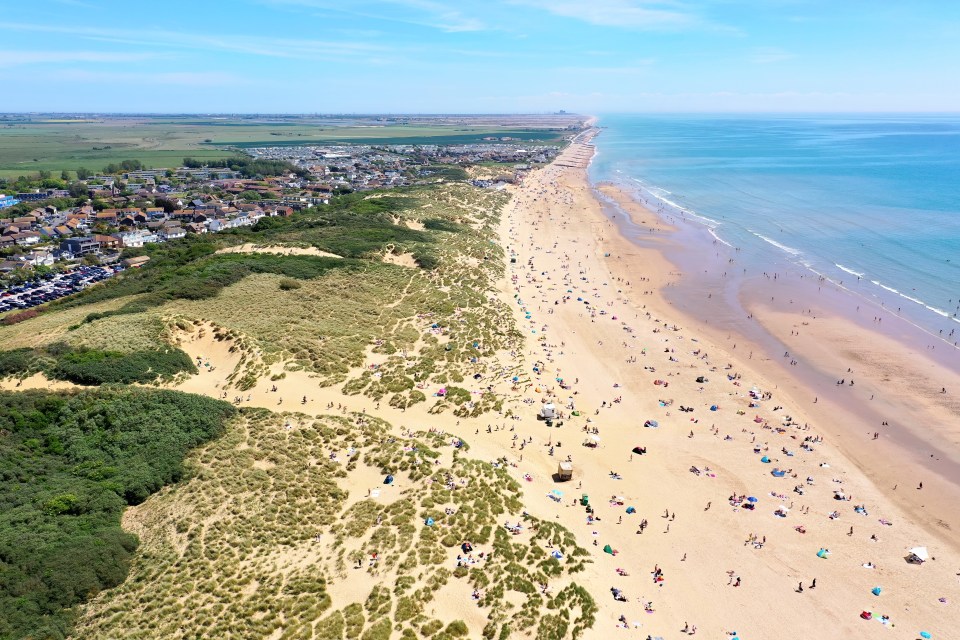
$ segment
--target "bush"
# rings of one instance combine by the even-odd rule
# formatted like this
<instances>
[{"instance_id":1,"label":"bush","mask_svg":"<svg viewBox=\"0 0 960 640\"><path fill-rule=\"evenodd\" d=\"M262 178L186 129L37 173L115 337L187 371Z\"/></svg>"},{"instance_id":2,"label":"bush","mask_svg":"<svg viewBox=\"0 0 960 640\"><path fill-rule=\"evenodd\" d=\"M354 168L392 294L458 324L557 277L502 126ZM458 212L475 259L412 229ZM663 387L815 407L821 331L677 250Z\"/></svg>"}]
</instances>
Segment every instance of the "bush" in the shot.
<instances>
[{"instance_id":1,"label":"bush","mask_svg":"<svg viewBox=\"0 0 960 640\"><path fill-rule=\"evenodd\" d=\"M6 434L0 441L0 638L65 638L74 619L68 610L104 589L114 587L124 580L138 539L120 529L120 516L125 505L138 503L163 486L183 477L182 459L190 449L222 432L223 424L236 411L231 405L204 397L170 391L138 389L105 389L69 394L34 392L0 393L0 431Z\"/></svg>"},{"instance_id":2,"label":"bush","mask_svg":"<svg viewBox=\"0 0 960 640\"><path fill-rule=\"evenodd\" d=\"M290 278L284 278L280 280L279 287L281 290L286 291L298 289L302 286L298 281Z\"/></svg>"}]
</instances>

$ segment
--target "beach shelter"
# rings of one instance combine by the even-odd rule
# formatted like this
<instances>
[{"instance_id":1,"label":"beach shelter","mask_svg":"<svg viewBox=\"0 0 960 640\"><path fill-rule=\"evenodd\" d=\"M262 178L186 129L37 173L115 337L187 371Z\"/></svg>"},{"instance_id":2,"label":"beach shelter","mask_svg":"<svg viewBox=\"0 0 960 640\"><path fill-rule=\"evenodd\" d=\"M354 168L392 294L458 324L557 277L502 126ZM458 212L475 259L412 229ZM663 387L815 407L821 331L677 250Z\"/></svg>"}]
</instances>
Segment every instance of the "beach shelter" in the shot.
<instances>
[{"instance_id":1,"label":"beach shelter","mask_svg":"<svg viewBox=\"0 0 960 640\"><path fill-rule=\"evenodd\" d=\"M434 524L434 519L431 517L429 517L425 520L425 524L432 527Z\"/></svg>"},{"instance_id":2,"label":"beach shelter","mask_svg":"<svg viewBox=\"0 0 960 640\"><path fill-rule=\"evenodd\" d=\"M771 462L768 456L764 456L761 458L761 462L764 463L769 463Z\"/></svg>"},{"instance_id":3,"label":"beach shelter","mask_svg":"<svg viewBox=\"0 0 960 640\"><path fill-rule=\"evenodd\" d=\"M929 555L926 547L916 547L909 550L909 554L907 557L908 562L919 564L921 564L929 559Z\"/></svg>"},{"instance_id":4,"label":"beach shelter","mask_svg":"<svg viewBox=\"0 0 960 640\"><path fill-rule=\"evenodd\" d=\"M775 477L784 477L786 473L786 471L777 469L776 468L771 471L771 474Z\"/></svg>"},{"instance_id":5,"label":"beach shelter","mask_svg":"<svg viewBox=\"0 0 960 640\"><path fill-rule=\"evenodd\" d=\"M632 514L636 513L636 509L632 506L628 506L626 509L626 513L628 514Z\"/></svg>"},{"instance_id":6,"label":"beach shelter","mask_svg":"<svg viewBox=\"0 0 960 640\"><path fill-rule=\"evenodd\" d=\"M751 503L755 503L758 502L758 498L754 497L755 496L751 496L747 498L747 501Z\"/></svg>"},{"instance_id":7,"label":"beach shelter","mask_svg":"<svg viewBox=\"0 0 960 640\"><path fill-rule=\"evenodd\" d=\"M548 402L541 406L539 413L538 418L542 420L551 420L555 419L556 415L556 409L554 404Z\"/></svg>"},{"instance_id":8,"label":"beach shelter","mask_svg":"<svg viewBox=\"0 0 960 640\"><path fill-rule=\"evenodd\" d=\"M611 547L612 546L608 544L603 547L603 551L611 555L616 555L616 554L615 550Z\"/></svg>"},{"instance_id":9,"label":"beach shelter","mask_svg":"<svg viewBox=\"0 0 960 640\"><path fill-rule=\"evenodd\" d=\"M817 557L821 558L822 559L827 559L829 556L829 551L828 551L822 547L817 553Z\"/></svg>"},{"instance_id":10,"label":"beach shelter","mask_svg":"<svg viewBox=\"0 0 960 640\"><path fill-rule=\"evenodd\" d=\"M654 420L646 420L644 424L645 427L650 428L657 428L660 426L659 425L658 421Z\"/></svg>"},{"instance_id":11,"label":"beach shelter","mask_svg":"<svg viewBox=\"0 0 960 640\"><path fill-rule=\"evenodd\" d=\"M394 481L394 476L392 475L387 475L384 480L382 484L388 485L392 485Z\"/></svg>"},{"instance_id":12,"label":"beach shelter","mask_svg":"<svg viewBox=\"0 0 960 640\"><path fill-rule=\"evenodd\" d=\"M563 554L559 551L557 550L553 550L550 555L554 558L559 560L563 558Z\"/></svg>"},{"instance_id":13,"label":"beach shelter","mask_svg":"<svg viewBox=\"0 0 960 640\"><path fill-rule=\"evenodd\" d=\"M637 446L632 449L633 453L637 454L642 455L646 453L646 448L644 447Z\"/></svg>"},{"instance_id":14,"label":"beach shelter","mask_svg":"<svg viewBox=\"0 0 960 640\"><path fill-rule=\"evenodd\" d=\"M881 587L877 586L879 587L874 587L871 591L872 595L879 596L881 593Z\"/></svg>"}]
</instances>

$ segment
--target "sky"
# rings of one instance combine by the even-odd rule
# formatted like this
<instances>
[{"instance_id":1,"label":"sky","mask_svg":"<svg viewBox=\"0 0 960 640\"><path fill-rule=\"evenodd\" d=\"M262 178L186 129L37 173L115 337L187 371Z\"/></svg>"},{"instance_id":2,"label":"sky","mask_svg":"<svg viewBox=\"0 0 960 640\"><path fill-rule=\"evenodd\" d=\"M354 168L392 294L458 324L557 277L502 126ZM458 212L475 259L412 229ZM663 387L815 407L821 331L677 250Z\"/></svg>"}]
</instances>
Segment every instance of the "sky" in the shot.
<instances>
[{"instance_id":1,"label":"sky","mask_svg":"<svg viewBox=\"0 0 960 640\"><path fill-rule=\"evenodd\" d=\"M583 113L649 112L960 112L960 2L953 0L371 0L167 0L133 3L126 0L34 0L5 2L0 17L0 110L7 112L296 113L540 113L561 110Z\"/></svg>"}]
</instances>

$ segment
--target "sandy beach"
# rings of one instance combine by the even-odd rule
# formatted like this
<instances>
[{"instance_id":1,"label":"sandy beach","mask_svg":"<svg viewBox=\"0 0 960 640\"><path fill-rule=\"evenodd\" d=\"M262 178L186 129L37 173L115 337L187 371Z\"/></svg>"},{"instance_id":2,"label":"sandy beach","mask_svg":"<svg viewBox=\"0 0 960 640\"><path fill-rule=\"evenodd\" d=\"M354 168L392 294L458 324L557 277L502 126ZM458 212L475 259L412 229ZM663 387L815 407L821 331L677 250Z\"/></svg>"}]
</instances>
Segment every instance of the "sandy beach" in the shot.
<instances>
[{"instance_id":1,"label":"sandy beach","mask_svg":"<svg viewBox=\"0 0 960 640\"><path fill-rule=\"evenodd\" d=\"M840 402L813 404L809 387L783 373L780 364L749 357L749 344L724 345L704 327L677 313L660 293L679 277L658 251L627 242L604 215L582 168L557 163L530 177L507 208L505 241L517 259L511 270L512 292L518 295L518 320L528 331L530 365L541 363L530 412L552 391L559 407L572 401L583 417L566 419L558 430L524 419L520 436L533 437L519 470L532 473L531 509L556 516L576 532L579 543L599 546L587 580L602 609L592 637L601 637L624 616L629 627L641 625L638 635L677 637L685 626L713 638L736 632L742 637L877 637L882 624L902 638L916 638L921 630L947 638L960 619L953 603L960 559L949 531L903 505L925 504L932 488L917 489L917 460L901 460L896 444L884 444L874 457L851 460L847 453L853 442L834 423ZM535 498L553 486L548 474L569 454L577 475L560 505ZM669 233L652 212L605 188L652 237ZM917 566L904 561L910 548L926 544L935 559ZM583 507L571 504L580 493L589 493L600 521L589 522ZM782 312L769 318L770 326L789 327L796 318ZM598 430L599 447L584 447L584 429ZM835 336L852 329L823 323L818 331ZM615 601L609 589L622 589L628 601ZM575 145L567 153L582 159L585 148ZM730 500L731 496L756 497L755 503ZM620 552L614 556L599 551L608 544ZM634 446L646 447L646 455L630 454ZM788 470L784 478L771 475L775 468ZM810 350L812 343L797 343L798 351ZM646 420L657 421L657 428L643 427ZM666 579L654 581L657 568Z\"/></svg>"},{"instance_id":2,"label":"sandy beach","mask_svg":"<svg viewBox=\"0 0 960 640\"><path fill-rule=\"evenodd\" d=\"M508 262L505 276L492 293L510 305L525 339L522 352L501 353L484 364L495 391L504 401L503 411L472 419L429 413L429 402L401 410L360 395L345 395L339 386L319 387L314 376L273 363L253 388L239 392L228 378L251 354L215 337L216 327L201 323L174 338L198 363L201 373L175 385L179 389L288 413L290 423L325 414L371 415L387 420L399 439L412 430L430 429L466 439L470 457L485 461L502 460L523 489L523 512L565 526L591 555L585 571L545 585L547 594L574 582L586 588L599 605L596 624L582 637L603 639L616 629L630 637L789 638L918 638L921 631L948 639L960 622L956 606L960 557L948 503L954 487L910 447L919 446L908 430L891 429L875 442L859 420L849 386L821 390L786 359L769 356L767 347L719 327L707 296L698 317L680 311L670 297L687 278L666 257L675 229L614 187L593 188L587 176L593 129L569 147L555 163L530 173L502 211L500 237ZM811 317L753 301L749 310L795 355L831 372L856 348L838 342L859 329L841 318ZM431 604L433 616L467 621L471 637L479 637L488 613L471 596L469 584L455 581ZM866 371L857 373L856 394L884 389L882 413L906 420L895 398L919 383L886 381L887 367L862 356ZM330 585L335 607L358 601L377 581L367 572L356 571ZM911 409L956 428L937 395L916 389ZM370 472L342 480L351 496L366 496L381 474ZM942 451L953 451L957 434L947 428L933 440ZM570 460L574 478L564 483L553 478L560 462ZM558 414L552 425L536 418L543 404L552 403ZM926 546L929 559L922 564L906 562L910 549ZM623 218L645 239L637 243L620 234ZM895 359L897 344L874 342L874 351ZM507 365L522 367L518 382L502 377ZM373 366L384 357L370 351L363 366ZM609 217L611 201L618 204L616 220ZM433 385L422 390L429 397L439 390ZM915 357L916 367L934 366ZM516 523L519 513L500 518Z\"/></svg>"}]
</instances>

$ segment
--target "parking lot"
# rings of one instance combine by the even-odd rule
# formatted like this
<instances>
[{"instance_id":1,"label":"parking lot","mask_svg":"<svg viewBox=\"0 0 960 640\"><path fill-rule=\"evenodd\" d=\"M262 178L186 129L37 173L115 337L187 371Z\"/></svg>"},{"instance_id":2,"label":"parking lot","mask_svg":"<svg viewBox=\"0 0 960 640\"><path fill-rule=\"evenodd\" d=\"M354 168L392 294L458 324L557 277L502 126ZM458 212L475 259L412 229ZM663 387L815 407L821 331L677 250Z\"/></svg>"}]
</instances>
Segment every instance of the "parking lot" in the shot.
<instances>
[{"instance_id":1,"label":"parking lot","mask_svg":"<svg viewBox=\"0 0 960 640\"><path fill-rule=\"evenodd\" d=\"M96 283L104 280L123 270L120 266L103 267L99 266L80 266L68 272L43 276L36 280L0 291L0 313L14 310L31 308L78 292Z\"/></svg>"}]
</instances>

